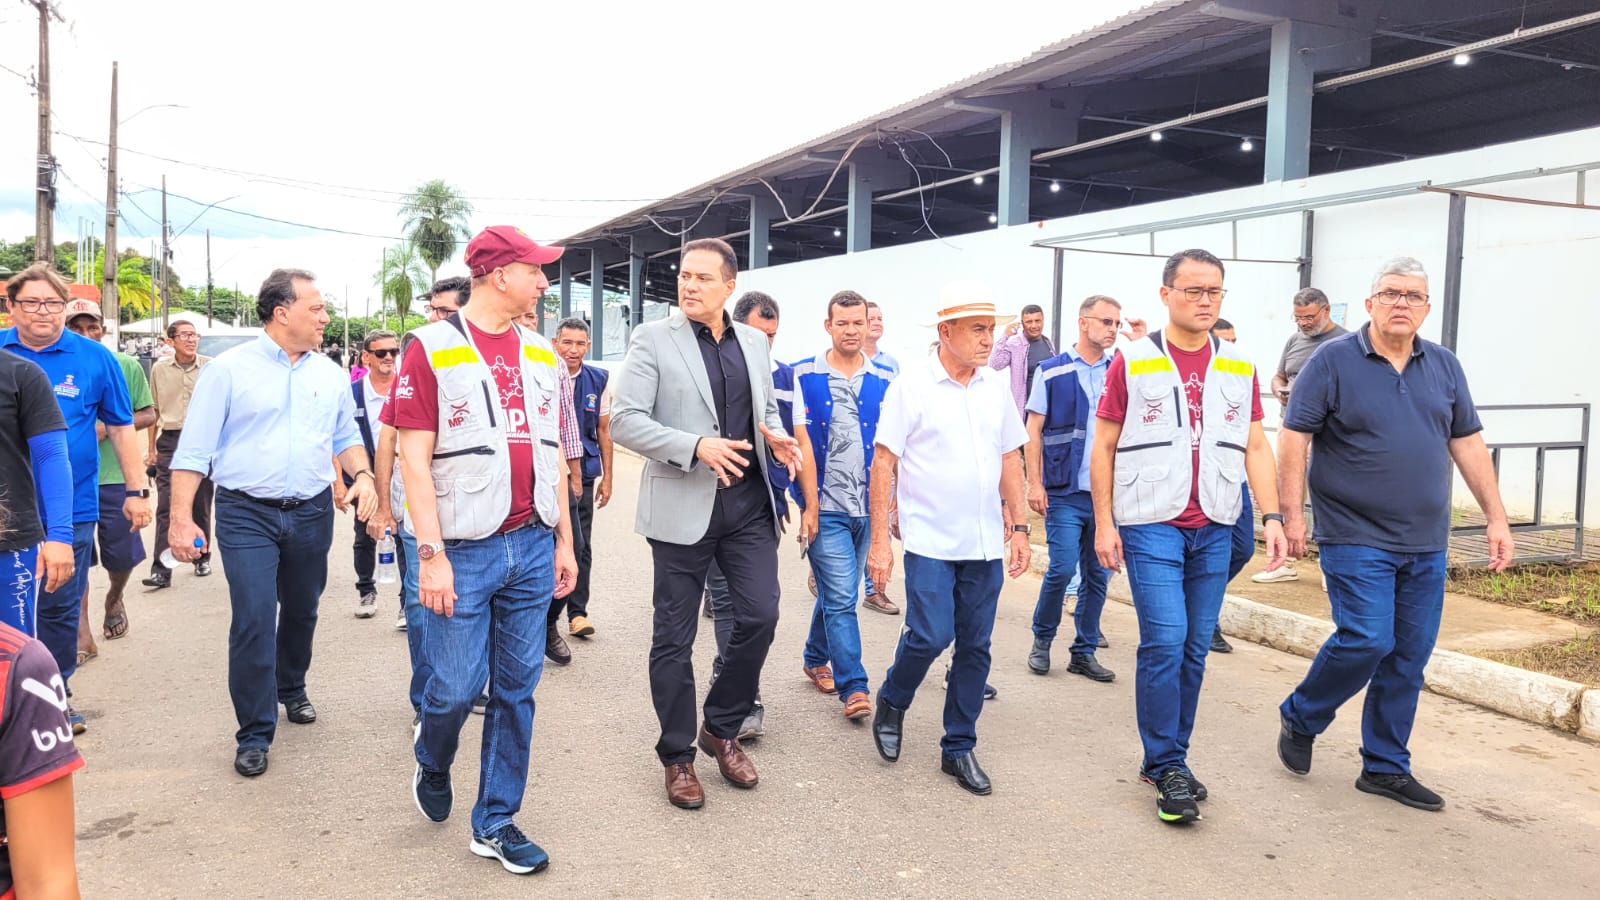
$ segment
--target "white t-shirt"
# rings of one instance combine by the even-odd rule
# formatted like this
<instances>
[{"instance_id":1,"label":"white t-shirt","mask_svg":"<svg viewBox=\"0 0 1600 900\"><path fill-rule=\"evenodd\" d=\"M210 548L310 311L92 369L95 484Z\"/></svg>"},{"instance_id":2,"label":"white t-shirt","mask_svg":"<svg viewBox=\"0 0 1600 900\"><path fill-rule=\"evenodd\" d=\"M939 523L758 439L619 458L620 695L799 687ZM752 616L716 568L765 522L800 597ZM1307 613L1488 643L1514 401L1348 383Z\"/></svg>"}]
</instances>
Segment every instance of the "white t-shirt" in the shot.
<instances>
[{"instance_id":1,"label":"white t-shirt","mask_svg":"<svg viewBox=\"0 0 1600 900\"><path fill-rule=\"evenodd\" d=\"M1027 443L1027 435L1010 390L1009 380L988 367L978 367L966 387L952 379L936 353L907 364L887 390L878 421L876 441L900 459L897 491L900 531L906 552L947 561L995 560L1004 558L1006 536L999 489L1003 456Z\"/></svg>"},{"instance_id":2,"label":"white t-shirt","mask_svg":"<svg viewBox=\"0 0 1600 900\"><path fill-rule=\"evenodd\" d=\"M384 405L388 398L388 392L380 392L375 389L369 374L363 377L363 392L366 410L366 417L373 434L374 443L376 443L381 425L379 417Z\"/></svg>"}]
</instances>

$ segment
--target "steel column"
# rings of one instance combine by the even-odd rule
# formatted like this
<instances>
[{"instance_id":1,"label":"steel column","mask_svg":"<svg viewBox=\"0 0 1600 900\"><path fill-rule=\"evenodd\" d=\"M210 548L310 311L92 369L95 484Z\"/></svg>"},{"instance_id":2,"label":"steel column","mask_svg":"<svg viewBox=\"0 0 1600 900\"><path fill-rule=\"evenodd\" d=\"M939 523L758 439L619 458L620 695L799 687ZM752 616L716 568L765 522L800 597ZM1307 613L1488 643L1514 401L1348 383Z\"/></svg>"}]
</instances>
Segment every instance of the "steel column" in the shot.
<instances>
[{"instance_id":1,"label":"steel column","mask_svg":"<svg viewBox=\"0 0 1600 900\"><path fill-rule=\"evenodd\" d=\"M1441 304L1441 344L1452 352L1456 351L1459 337L1461 277L1464 241L1464 221L1467 198L1459 194L1450 194L1447 224L1444 278Z\"/></svg>"}]
</instances>

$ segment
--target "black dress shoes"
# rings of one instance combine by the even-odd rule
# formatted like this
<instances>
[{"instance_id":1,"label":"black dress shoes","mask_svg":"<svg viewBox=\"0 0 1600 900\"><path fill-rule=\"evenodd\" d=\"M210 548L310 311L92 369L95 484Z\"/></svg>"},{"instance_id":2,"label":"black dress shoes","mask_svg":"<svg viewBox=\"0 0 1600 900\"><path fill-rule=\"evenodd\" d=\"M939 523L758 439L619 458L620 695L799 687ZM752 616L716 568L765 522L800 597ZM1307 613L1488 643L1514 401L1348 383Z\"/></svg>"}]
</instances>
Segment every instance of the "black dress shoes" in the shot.
<instances>
[{"instance_id":1,"label":"black dress shoes","mask_svg":"<svg viewBox=\"0 0 1600 900\"><path fill-rule=\"evenodd\" d=\"M194 565L194 570L196 575L202 577L209 576L212 571L210 562L207 560L199 560Z\"/></svg>"},{"instance_id":2,"label":"black dress shoes","mask_svg":"<svg viewBox=\"0 0 1600 900\"><path fill-rule=\"evenodd\" d=\"M1116 674L1098 663L1094 656L1090 654L1073 654L1067 670L1070 673L1082 675L1095 682L1108 683L1114 681Z\"/></svg>"},{"instance_id":3,"label":"black dress shoes","mask_svg":"<svg viewBox=\"0 0 1600 900\"><path fill-rule=\"evenodd\" d=\"M991 781L979 764L974 751L968 751L955 757L945 756L941 758L941 772L954 776L962 788L976 795L989 795L992 791Z\"/></svg>"},{"instance_id":4,"label":"black dress shoes","mask_svg":"<svg viewBox=\"0 0 1600 900\"><path fill-rule=\"evenodd\" d=\"M154 571L148 576L142 579L141 583L147 587L159 589L169 587L171 583L171 576L169 572L162 570Z\"/></svg>"},{"instance_id":5,"label":"black dress shoes","mask_svg":"<svg viewBox=\"0 0 1600 900\"><path fill-rule=\"evenodd\" d=\"M1233 648L1230 643L1226 640L1220 628L1215 628L1210 644L1210 652L1217 653L1229 653L1233 652Z\"/></svg>"},{"instance_id":6,"label":"black dress shoes","mask_svg":"<svg viewBox=\"0 0 1600 900\"><path fill-rule=\"evenodd\" d=\"M873 739L877 750L886 761L893 762L898 760L900 753L904 712L891 706L879 696L872 725Z\"/></svg>"},{"instance_id":7,"label":"black dress shoes","mask_svg":"<svg viewBox=\"0 0 1600 900\"><path fill-rule=\"evenodd\" d=\"M1049 672L1051 663L1050 656L1051 641L1035 637L1032 648L1027 660L1028 667L1035 674L1044 675Z\"/></svg>"},{"instance_id":8,"label":"black dress shoes","mask_svg":"<svg viewBox=\"0 0 1600 900\"><path fill-rule=\"evenodd\" d=\"M307 724L314 723L317 717L316 710L308 698L303 697L285 702L287 717L290 722L297 724Z\"/></svg>"},{"instance_id":9,"label":"black dress shoes","mask_svg":"<svg viewBox=\"0 0 1600 900\"><path fill-rule=\"evenodd\" d=\"M240 774L247 777L254 777L262 774L268 769L268 750L264 748L238 748L234 764L236 771Z\"/></svg>"}]
</instances>

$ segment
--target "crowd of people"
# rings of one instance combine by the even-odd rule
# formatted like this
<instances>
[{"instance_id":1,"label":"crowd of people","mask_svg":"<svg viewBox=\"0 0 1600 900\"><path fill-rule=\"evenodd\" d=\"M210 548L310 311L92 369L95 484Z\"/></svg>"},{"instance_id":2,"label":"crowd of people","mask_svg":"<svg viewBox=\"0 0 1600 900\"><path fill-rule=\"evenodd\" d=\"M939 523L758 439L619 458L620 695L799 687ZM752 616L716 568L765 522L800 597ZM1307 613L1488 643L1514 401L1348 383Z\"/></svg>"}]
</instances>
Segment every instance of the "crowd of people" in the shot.
<instances>
[{"instance_id":1,"label":"crowd of people","mask_svg":"<svg viewBox=\"0 0 1600 900\"><path fill-rule=\"evenodd\" d=\"M917 690L946 651L941 770L974 795L993 791L976 752L1000 588L1029 569L1033 513L1043 519L1050 560L1034 608L1028 669L1046 677L1068 596L1075 598L1067 672L1103 684L1117 677L1096 659L1108 576L1126 572L1139 622L1134 698L1145 780L1164 823L1196 821L1208 792L1188 762L1207 653L1231 649L1216 626L1225 586L1255 552L1258 514L1272 581L1307 552L1307 491L1336 631L1282 708L1278 758L1293 773L1309 774L1315 739L1353 694L1366 689L1359 789L1430 811L1445 802L1413 776L1406 747L1442 601L1452 464L1484 509L1492 567L1507 566L1514 550L1472 398L1455 355L1417 335L1429 308L1427 272L1405 256L1380 266L1365 304L1371 323L1345 334L1315 288L1292 296L1297 327L1269 384L1284 416L1276 452L1265 437L1258 368L1232 343L1222 259L1191 249L1167 258L1155 287L1168 322L1156 331L1105 293L1079 303L1072 344L1053 346L1038 305L1008 316L981 283L950 283L927 324L939 337L924 359L897 360L882 349L883 309L852 290L829 298L820 352L787 365L772 358L780 305L765 293L737 294L737 254L720 239L689 240L679 256L677 310L633 329L627 355L612 372L590 364L588 324L566 318L546 340L532 312L562 251L501 225L474 236L464 254L471 275L434 284L425 327L364 335L354 378L320 350L329 315L311 272L275 269L256 295L263 335L212 359L199 355L194 325L174 323L167 354L149 369L101 345L101 312L39 264L6 285L15 328L0 332L0 559L8 589L0 630L5 705L0 723L0 789L13 885L71 880L72 772L82 764L70 677L96 654L87 584L93 559L108 571L101 638L127 635L126 583L145 557L141 529L156 524L147 588L168 588L181 566L208 577L216 543L231 599L227 682L238 724L234 770L250 779L266 773L281 708L292 725L317 721L306 683L337 510L354 510L355 616L379 612L377 547L395 547L398 628L407 632L416 808L432 822L450 819L460 731L476 712L484 730L469 849L517 874L541 871L550 857L518 827L542 665L571 663L573 644L596 634L589 588L594 514L612 499L615 445L644 459L634 523L651 548L653 634L648 669L667 801L685 810L705 806L697 750L737 789L756 788L760 775L744 743L765 733L759 684L779 618L779 546L798 541L815 598L799 668L850 719L866 719L881 758L899 760ZM892 663L876 682L864 664L857 608L904 618ZM717 651L702 701L691 654L702 613L714 619ZM888 596L900 541L904 605Z\"/></svg>"}]
</instances>

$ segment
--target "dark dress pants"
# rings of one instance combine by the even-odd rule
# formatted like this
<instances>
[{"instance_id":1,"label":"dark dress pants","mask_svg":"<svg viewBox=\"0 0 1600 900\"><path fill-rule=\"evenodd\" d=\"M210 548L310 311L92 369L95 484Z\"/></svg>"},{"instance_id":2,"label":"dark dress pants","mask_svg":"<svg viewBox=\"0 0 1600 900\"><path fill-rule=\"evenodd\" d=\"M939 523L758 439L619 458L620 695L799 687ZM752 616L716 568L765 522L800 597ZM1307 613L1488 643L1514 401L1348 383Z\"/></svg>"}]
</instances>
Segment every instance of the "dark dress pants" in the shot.
<instances>
[{"instance_id":1,"label":"dark dress pants","mask_svg":"<svg viewBox=\"0 0 1600 900\"><path fill-rule=\"evenodd\" d=\"M168 535L170 524L171 480L170 464L179 442L182 431L164 431L157 437L156 478L157 497L156 524L152 553L152 573L167 571L160 559L162 552L168 548ZM215 486L209 477L203 477L196 491L192 509L192 519L204 534L207 548L200 561L209 561L212 542L212 510Z\"/></svg>"},{"instance_id":2,"label":"dark dress pants","mask_svg":"<svg viewBox=\"0 0 1600 900\"><path fill-rule=\"evenodd\" d=\"M734 738L758 696L760 673L774 635L778 616L777 535L766 484L760 479L747 479L738 486L717 492L706 534L694 544L683 545L650 540L655 564L653 638L649 667L652 698L662 731L655 751L664 764L693 761L698 727L692 654L708 570L714 561L728 581L732 628L720 674L708 690L703 709L706 730L718 738Z\"/></svg>"},{"instance_id":3,"label":"dark dress pants","mask_svg":"<svg viewBox=\"0 0 1600 900\"><path fill-rule=\"evenodd\" d=\"M568 511L571 518L574 548L578 570L575 587L567 597L553 600L550 606L548 621L551 626L557 622L563 609L567 610L568 617L587 616L592 562L592 531L594 515L594 480L584 480L582 495L574 499L568 490L569 507Z\"/></svg>"},{"instance_id":4,"label":"dark dress pants","mask_svg":"<svg viewBox=\"0 0 1600 900\"><path fill-rule=\"evenodd\" d=\"M358 596L376 592L375 574L376 570L376 542L367 532L366 523L358 519L354 519L354 534L353 551L354 567L356 575L356 589Z\"/></svg>"},{"instance_id":5,"label":"dark dress pants","mask_svg":"<svg viewBox=\"0 0 1600 900\"><path fill-rule=\"evenodd\" d=\"M218 546L229 585L232 615L229 637L229 689L239 726L236 737L239 748L265 748L271 746L277 723L278 703L304 698L320 598L326 583L334 517L331 488L293 509L281 509L259 503L224 488L217 495Z\"/></svg>"}]
</instances>

